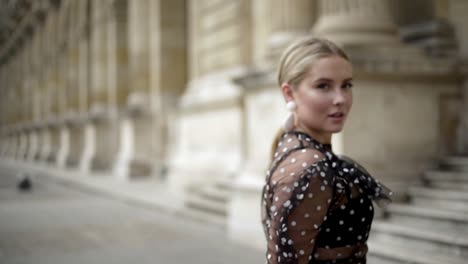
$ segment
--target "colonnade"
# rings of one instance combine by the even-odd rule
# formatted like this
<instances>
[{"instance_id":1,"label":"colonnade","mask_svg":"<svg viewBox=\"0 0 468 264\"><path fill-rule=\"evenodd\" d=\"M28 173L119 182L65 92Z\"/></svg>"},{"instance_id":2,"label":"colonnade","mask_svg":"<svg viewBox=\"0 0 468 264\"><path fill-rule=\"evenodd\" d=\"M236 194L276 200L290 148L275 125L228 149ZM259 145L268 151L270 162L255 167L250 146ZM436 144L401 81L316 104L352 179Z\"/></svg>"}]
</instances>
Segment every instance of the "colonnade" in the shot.
<instances>
[{"instance_id":1,"label":"colonnade","mask_svg":"<svg viewBox=\"0 0 468 264\"><path fill-rule=\"evenodd\" d=\"M161 113L169 111L183 89L186 78L183 70L180 75L172 74L163 76L162 59L169 59L166 65L169 69L185 67L185 56L174 58L174 51L183 54L185 44L174 47L174 43L166 44L168 38L184 43L185 33L185 20L184 1L130 1L124 0L84 1L62 0L55 6L51 0L33 1L34 6L26 17L37 17L39 11L45 14L42 21L30 21L33 31L23 36L25 43L0 69L3 88L1 125L2 129L1 154L15 159L51 163L59 167L70 167L79 169L85 172L93 169L112 171L121 178L126 179L133 175L159 175L163 168L163 159L166 149L160 147L167 136L168 118ZM175 18L170 29L162 31L161 27L169 15ZM161 102L164 96L170 103Z\"/></svg>"},{"instance_id":2,"label":"colonnade","mask_svg":"<svg viewBox=\"0 0 468 264\"><path fill-rule=\"evenodd\" d=\"M213 185L220 181L233 183L229 194L228 223L231 237L252 244L262 244L263 236L259 223L259 196L269 158L269 146L286 113L284 102L276 82L276 68L279 54L290 41L298 37L312 35L328 38L341 45L350 56L354 66L355 86L355 104L344 131L333 137L333 148L335 152L353 157L396 190L404 190L438 155L438 143L451 140L457 114L448 106L451 101L460 99L463 75L453 58L430 58L420 48L401 43L391 6L396 2L388 0L202 0L198 1L166 0L66 0L56 1L40 0L31 12L33 30L23 32L24 45L13 53L0 52L0 81L3 85L0 100L0 156L22 161L45 163L83 171L104 170L121 179L142 176L165 177L169 189L183 201L189 187ZM38 10L46 15L36 22Z\"/></svg>"}]
</instances>

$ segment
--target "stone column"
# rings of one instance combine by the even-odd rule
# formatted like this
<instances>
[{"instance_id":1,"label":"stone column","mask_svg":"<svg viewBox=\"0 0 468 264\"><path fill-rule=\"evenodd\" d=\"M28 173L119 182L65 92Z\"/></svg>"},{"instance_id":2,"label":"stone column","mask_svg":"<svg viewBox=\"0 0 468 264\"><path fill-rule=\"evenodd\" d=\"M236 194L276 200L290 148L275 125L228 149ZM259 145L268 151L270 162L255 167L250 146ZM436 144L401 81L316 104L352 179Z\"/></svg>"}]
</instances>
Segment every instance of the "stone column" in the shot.
<instances>
[{"instance_id":1,"label":"stone column","mask_svg":"<svg viewBox=\"0 0 468 264\"><path fill-rule=\"evenodd\" d=\"M2 96L1 98L0 96L0 157L4 157L6 153L6 148L7 144L6 137L7 130L6 113L6 96ZM3 93L6 94L7 87L6 86L7 85L4 72L5 72L5 65L4 63L0 69L0 83L3 83L5 86L3 89Z\"/></svg>"},{"instance_id":2,"label":"stone column","mask_svg":"<svg viewBox=\"0 0 468 264\"><path fill-rule=\"evenodd\" d=\"M454 28L457 42L457 57L465 61L468 57L468 31L466 25L466 20L465 15L468 8L468 1L458 0L453 1L441 0L436 0L436 13L438 16L450 21ZM468 115L465 113L468 113L468 65L465 64L463 71L465 76L462 86L462 90L461 105L458 111L458 116L459 124L457 128L457 138L455 152L454 154L468 156Z\"/></svg>"},{"instance_id":3,"label":"stone column","mask_svg":"<svg viewBox=\"0 0 468 264\"><path fill-rule=\"evenodd\" d=\"M51 101L51 112L49 116L48 128L50 139L50 152L47 161L56 164L61 144L60 140L61 136L60 135L59 122L65 109L65 92L63 71L65 66L64 63L63 52L63 48L65 44L62 38L63 33L61 30L64 24L64 15L62 12L61 8L60 8L53 11L53 17L51 29L49 37L49 47L47 47L50 58L51 65L50 71L49 84L47 88L49 89L49 97Z\"/></svg>"},{"instance_id":4,"label":"stone column","mask_svg":"<svg viewBox=\"0 0 468 264\"><path fill-rule=\"evenodd\" d=\"M116 33L116 66L117 76L116 103L118 108L121 109L126 107L128 97L133 86L129 84L130 72L130 60L129 43L131 40L129 26L129 20L128 16L130 3L126 0L116 0L114 3L116 28L118 29Z\"/></svg>"},{"instance_id":5,"label":"stone column","mask_svg":"<svg viewBox=\"0 0 468 264\"><path fill-rule=\"evenodd\" d=\"M14 61L12 72L13 76L13 86L14 100L9 105L13 105L14 113L14 120L15 132L14 136L17 140L18 144L15 150L15 154L14 155L15 159L20 159L22 154L25 142L22 138L21 130L22 108L22 103L23 93L21 85L22 81L21 76L21 54L16 54L13 59Z\"/></svg>"},{"instance_id":6,"label":"stone column","mask_svg":"<svg viewBox=\"0 0 468 264\"><path fill-rule=\"evenodd\" d=\"M79 2L75 1L65 1L61 7L61 11L65 18L64 19L65 25L62 29L62 37L66 46L62 55L64 67L62 75L63 76L64 104L64 109L61 114L60 133L60 149L57 164L59 167L63 167L67 166L73 144L79 140L74 140L76 132L77 132L74 125L77 120L78 95L77 76L78 51L77 26L77 11Z\"/></svg>"},{"instance_id":7,"label":"stone column","mask_svg":"<svg viewBox=\"0 0 468 264\"><path fill-rule=\"evenodd\" d=\"M105 85L105 80L104 75L106 58L105 57L105 40L103 26L104 17L102 14L102 5L104 1L94 2L89 2L90 17L89 26L90 30L89 47L89 80L89 113L91 120L85 124L84 135L84 148L79 165L81 170L85 172L89 171L93 166L96 167L96 153L96 130L94 122L106 114L106 107L103 101L103 92Z\"/></svg>"},{"instance_id":8,"label":"stone column","mask_svg":"<svg viewBox=\"0 0 468 264\"><path fill-rule=\"evenodd\" d=\"M36 32L33 37L31 41L30 67L31 81L31 87L30 96L31 96L29 113L31 117L30 132L29 139L30 145L28 149L28 153L27 158L30 161L34 161L38 153L39 147L39 140L38 136L39 132L37 127L41 113L40 112L40 96L41 84L42 80L41 75L42 72L40 62L40 40L42 32L42 26L38 26L35 30Z\"/></svg>"},{"instance_id":9,"label":"stone column","mask_svg":"<svg viewBox=\"0 0 468 264\"><path fill-rule=\"evenodd\" d=\"M117 82L118 78L117 73L117 46L117 32L119 31L116 14L115 5L116 4L115 0L108 0L105 9L106 11L104 15L107 18L104 24L106 33L106 46L107 70L106 74L107 92L107 103L110 111L113 115L117 109L116 95L117 93Z\"/></svg>"},{"instance_id":10,"label":"stone column","mask_svg":"<svg viewBox=\"0 0 468 264\"><path fill-rule=\"evenodd\" d=\"M6 95L6 99L5 101L7 106L6 109L5 115L7 124L8 124L8 129L7 140L8 144L6 153L7 157L11 158L13 156L12 153L12 148L13 142L12 137L13 125L13 107L8 104L8 102L12 102L13 98L13 89L12 87L13 77L11 74L12 61L10 59L5 65L4 67L5 71L5 76L8 76L8 78L5 78L6 82L5 84L6 92L5 90Z\"/></svg>"},{"instance_id":11,"label":"stone column","mask_svg":"<svg viewBox=\"0 0 468 264\"><path fill-rule=\"evenodd\" d=\"M266 14L268 19L268 26L271 27L271 31L267 39L267 44L270 55L273 55L273 60L276 60L278 56L287 45L293 40L302 36L309 34L310 29L315 20L315 8L316 4L315 1L307 0L296 0L293 5L289 0L274 0L272 1L266 1L263 7L271 12Z\"/></svg>"},{"instance_id":12,"label":"stone column","mask_svg":"<svg viewBox=\"0 0 468 264\"><path fill-rule=\"evenodd\" d=\"M79 15L77 33L78 37L77 41L79 45L78 58L78 108L77 110L80 115L85 115L88 111L90 107L89 97L90 93L90 57L90 23L88 11L88 7L90 4L89 0L85 0L83 1L79 1L79 5L78 9Z\"/></svg>"},{"instance_id":13,"label":"stone column","mask_svg":"<svg viewBox=\"0 0 468 264\"><path fill-rule=\"evenodd\" d=\"M466 114L460 114L459 121L460 119L457 131L457 142L456 146L457 146L455 150L458 155L468 156L468 117L466 117ZM467 113L468 109L468 77L465 77L462 88L462 95L463 95L460 110L461 108L461 113Z\"/></svg>"},{"instance_id":14,"label":"stone column","mask_svg":"<svg viewBox=\"0 0 468 264\"><path fill-rule=\"evenodd\" d=\"M77 165L83 148L83 140L82 142L83 133L81 126L83 119L79 112L80 94L79 80L80 38L83 27L80 22L80 16L83 11L83 6L86 8L87 1L68 1L64 11L67 15L68 27L64 29L64 37L68 44L64 53L64 57L67 67L64 73L66 80L66 112L65 110L61 131L61 138L63 143L62 154L60 161L60 166Z\"/></svg>"},{"instance_id":15,"label":"stone column","mask_svg":"<svg viewBox=\"0 0 468 264\"><path fill-rule=\"evenodd\" d=\"M128 10L124 13L123 6L117 6L120 24L125 23L128 28L127 37L120 41L128 41L128 52L129 56L128 79L126 90L127 95L125 100L124 113L121 120L120 127L121 132L120 136L121 148L114 169L115 175L120 179L126 180L133 176L149 176L152 172L151 165L157 157L154 154L154 147L155 122L151 119L152 115L150 111L150 78L152 70L154 75L160 76L159 69L151 69L151 49L159 50L160 40L155 44L155 47L150 46L150 40L152 36L151 26L153 26L158 30L162 30L158 22L150 25L151 15L154 15L154 21L159 22L161 14L159 13L160 1L154 1L142 0L140 1L128 1L127 6ZM155 5L157 9L155 13L151 10Z\"/></svg>"},{"instance_id":16,"label":"stone column","mask_svg":"<svg viewBox=\"0 0 468 264\"><path fill-rule=\"evenodd\" d=\"M18 133L20 138L20 143L19 150L17 154L17 159L21 160L25 159L27 153L28 143L28 139L26 127L28 118L27 114L29 94L28 91L28 70L27 66L28 60L28 55L27 51L23 45L23 49L17 54L19 64L18 81L19 96L17 101L18 107L18 122L20 126Z\"/></svg>"},{"instance_id":17,"label":"stone column","mask_svg":"<svg viewBox=\"0 0 468 264\"><path fill-rule=\"evenodd\" d=\"M90 53L91 77L90 107L91 123L86 125L85 131L85 148L80 166L83 169L107 170L111 168L118 150L118 129L116 121L115 102L116 82L115 59L116 55L115 42L115 37L117 29L115 29L115 16L113 8L114 1L90 1L91 7L91 42Z\"/></svg>"},{"instance_id":18,"label":"stone column","mask_svg":"<svg viewBox=\"0 0 468 264\"><path fill-rule=\"evenodd\" d=\"M167 128L167 117L168 109L174 109L175 105L174 97L177 97L185 84L185 71L186 67L184 54L185 50L185 1L181 0L173 1L117 1L115 6L119 28L125 28L118 33L118 54L128 55L128 67L118 64L120 92L119 97L119 105L123 112L120 122L120 148L114 168L115 175L121 179L127 179L131 177L152 176L160 177L164 170L164 157L168 141L164 138ZM127 33L124 29L129 28ZM127 3L126 7L122 3Z\"/></svg>"},{"instance_id":19,"label":"stone column","mask_svg":"<svg viewBox=\"0 0 468 264\"><path fill-rule=\"evenodd\" d=\"M48 69L50 66L50 62L44 65L39 62L45 61L49 61L48 55L46 51L46 47L48 47L48 32L50 27L49 23L50 17L47 17L42 26L40 30L36 35L38 39L38 63L37 68L40 75L40 79L38 83L37 93L38 101L38 141L39 143L37 153L35 159L41 161L48 151L48 146L46 146L47 141L44 141L45 135L47 128L48 110L50 106L48 94Z\"/></svg>"},{"instance_id":20,"label":"stone column","mask_svg":"<svg viewBox=\"0 0 468 264\"><path fill-rule=\"evenodd\" d=\"M15 156L17 145L16 137L15 133L15 129L14 129L16 125L15 119L16 111L16 106L14 105L9 104L10 108L8 112L9 121L10 125L10 137L12 142L14 143L10 144L9 152L11 157L14 158ZM14 59L13 59L9 61L8 70L9 78L10 78L8 90L9 90L9 102L14 102L15 99L16 101L16 92L14 88L16 80L15 77L14 71L15 63Z\"/></svg>"},{"instance_id":21,"label":"stone column","mask_svg":"<svg viewBox=\"0 0 468 264\"><path fill-rule=\"evenodd\" d=\"M58 11L52 8L48 14L45 26L44 43L43 48L44 58L47 63L45 66L44 98L44 111L45 123L42 134L41 161L54 161L56 157L56 153L59 145L58 138L58 133L55 132L55 128L57 123L57 116L59 112L58 98L58 81L57 83L58 74L57 70L58 64L57 46L58 38Z\"/></svg>"},{"instance_id":22,"label":"stone column","mask_svg":"<svg viewBox=\"0 0 468 264\"><path fill-rule=\"evenodd\" d=\"M23 123L25 127L24 132L26 139L27 144L23 154L23 159L29 160L30 153L36 149L36 143L33 136L34 132L32 125L33 124L32 107L33 109L34 91L33 86L35 82L35 76L32 63L33 59L33 48L34 40L30 34L28 37L29 39L27 43L23 48L24 55L23 68L23 87L25 95L23 100Z\"/></svg>"},{"instance_id":23,"label":"stone column","mask_svg":"<svg viewBox=\"0 0 468 264\"><path fill-rule=\"evenodd\" d=\"M154 1L150 2L150 25L158 25L162 29L158 29L154 26L150 27L151 32L150 47L157 47L150 50L151 59L150 66L153 72L157 70L159 74L150 74L150 80L151 94L150 98L151 112L154 113L153 118L155 132L153 135L154 146L151 152L147 152L147 155L153 155L155 161L152 168L155 175L161 178L167 179L168 163L168 159L170 143L171 129L174 125L175 121L175 115L178 109L179 101L187 83L188 61L186 53L188 49L187 26L188 15L186 10L189 1L185 0L179 0L175 1L160 1L158 5Z\"/></svg>"},{"instance_id":24,"label":"stone column","mask_svg":"<svg viewBox=\"0 0 468 264\"><path fill-rule=\"evenodd\" d=\"M47 101L48 99L48 91L47 86L49 62L39 68L41 78L39 82L37 91L39 107L39 130L38 134L39 140L39 144L37 153L36 158L39 161L43 160L44 153L46 149L44 138L44 134L47 129L46 123L48 118L47 114L48 107L50 106ZM48 59L47 54L44 49L47 45L48 20L51 18L47 18L42 27L41 32L37 34L40 44L39 51L40 55L38 59L42 61L43 60Z\"/></svg>"},{"instance_id":25,"label":"stone column","mask_svg":"<svg viewBox=\"0 0 468 264\"><path fill-rule=\"evenodd\" d=\"M244 137L243 145L245 157L242 171L236 176L229 211L228 229L231 239L260 248L264 246L264 236L262 230L260 218L260 204L259 199L262 187L265 181L265 172L269 159L268 151L274 132L280 128L281 120L286 113L281 112L284 108L279 89L271 76L275 75L276 67L280 54L289 43L296 39L310 34L310 29L316 19L316 1L306 0L294 1L294 5L288 0L261 0L254 2L253 31L255 64L260 70L254 73L248 72L240 77L240 79L250 79L249 75L258 74L259 81L252 85L241 82L243 98L243 121L245 125L243 129ZM259 138L259 134L271 136Z\"/></svg>"},{"instance_id":26,"label":"stone column","mask_svg":"<svg viewBox=\"0 0 468 264\"><path fill-rule=\"evenodd\" d=\"M66 124L66 119L71 105L70 88L69 69L70 71L70 59L69 54L72 43L68 40L71 23L71 17L69 12L71 1L66 0L62 2L58 11L59 21L57 34L58 38L58 58L57 79L58 81L57 86L58 102L59 110L57 116L59 122L57 124L53 132L53 138L57 140L58 144L58 148L56 154L55 162L58 167L64 167L67 155L68 155L70 141L69 130Z\"/></svg>"},{"instance_id":27,"label":"stone column","mask_svg":"<svg viewBox=\"0 0 468 264\"><path fill-rule=\"evenodd\" d=\"M11 128L10 118L9 111L11 111L7 104L9 100L10 94L10 85L9 83L11 79L6 77L9 73L7 69L8 63L5 63L2 68L2 77L3 75L2 81L5 85L4 91L5 95L5 96L2 97L3 113L3 118L5 126L4 145L3 156L8 157L9 157L10 134Z\"/></svg>"},{"instance_id":28,"label":"stone column","mask_svg":"<svg viewBox=\"0 0 468 264\"><path fill-rule=\"evenodd\" d=\"M71 56L71 71L70 73L74 92L73 94L74 98L73 108L68 125L70 129L70 145L69 154L67 158L66 165L72 167L78 167L84 152L85 146L84 142L86 114L88 110L88 92L89 88L88 75L88 50L89 38L87 26L89 22L87 13L88 1L76 1L72 2L72 7L71 11L74 17L73 28L71 29L70 40L73 44Z\"/></svg>"},{"instance_id":29,"label":"stone column","mask_svg":"<svg viewBox=\"0 0 468 264\"><path fill-rule=\"evenodd\" d=\"M312 31L318 35L329 39L343 45L380 44L393 44L398 43L397 32L397 28L393 20L390 9L389 0L336 0L332 1L326 0L319 0L319 18Z\"/></svg>"},{"instance_id":30,"label":"stone column","mask_svg":"<svg viewBox=\"0 0 468 264\"><path fill-rule=\"evenodd\" d=\"M79 6L81 1L71 1L68 8L69 24L67 35L67 40L69 44L67 51L68 62L67 77L67 100L68 104L67 117L71 119L76 119L78 111L79 101L79 91L78 80L79 68L78 70L79 62L79 52L80 28L78 16L79 16Z\"/></svg>"},{"instance_id":31,"label":"stone column","mask_svg":"<svg viewBox=\"0 0 468 264\"><path fill-rule=\"evenodd\" d=\"M252 60L251 8L252 0L234 0L225 5L217 4L213 1L187 1L189 16L189 55L191 63L189 81L180 101L177 118L176 146L172 146L173 151L169 171L168 182L170 190L183 201L187 186L215 185L217 181L221 181L233 176L239 172L243 158L242 147L242 95L240 90L232 81L233 76L240 74L246 71ZM219 122L223 122L223 132L219 131Z\"/></svg>"},{"instance_id":32,"label":"stone column","mask_svg":"<svg viewBox=\"0 0 468 264\"><path fill-rule=\"evenodd\" d=\"M6 140L7 144L5 148L5 156L9 158L14 158L14 151L13 151L16 146L15 141L13 136L14 118L13 111L14 113L14 106L12 106L10 102L13 102L14 98L13 89L13 77L11 69L13 62L10 60L5 64L3 69L4 73L5 87L5 94L4 98L5 105L4 110L5 108L5 122L7 125L7 129Z\"/></svg>"},{"instance_id":33,"label":"stone column","mask_svg":"<svg viewBox=\"0 0 468 264\"><path fill-rule=\"evenodd\" d=\"M12 104L11 102L15 102L17 100L16 89L15 90L16 76L15 74L16 70L16 63L14 59L11 59L7 64L6 68L8 77L7 88L7 105L9 106L7 110L7 115L9 126L9 136L8 157L15 159L16 152L18 145L18 141L16 135L16 104Z\"/></svg>"},{"instance_id":34,"label":"stone column","mask_svg":"<svg viewBox=\"0 0 468 264\"><path fill-rule=\"evenodd\" d=\"M106 94L107 82L107 44L106 25L107 19L105 10L107 1L94 2L94 1L89 4L91 4L91 22L90 20L91 36L90 64L91 70L91 92L90 96L91 102L91 111L99 112L100 109L107 110L107 98Z\"/></svg>"},{"instance_id":35,"label":"stone column","mask_svg":"<svg viewBox=\"0 0 468 264\"><path fill-rule=\"evenodd\" d=\"M147 32L141 34L146 27L142 28L135 24L135 20L143 20L148 19L148 15L135 14L135 6L141 4L141 1L135 1L119 0L114 3L116 22L116 26L119 30L116 35L117 65L117 87L116 101L118 109L123 113L119 121L119 128L120 132L119 139L119 148L113 169L113 174L119 179L125 180L129 178L130 172L130 163L134 154L134 129L131 120L131 114L128 108L128 103L131 92L135 87L131 85L130 80L133 82L135 77L133 73L135 66L139 58L137 58L131 49L134 45L133 43L138 42L139 38ZM144 55L143 65L145 60L149 57Z\"/></svg>"}]
</instances>

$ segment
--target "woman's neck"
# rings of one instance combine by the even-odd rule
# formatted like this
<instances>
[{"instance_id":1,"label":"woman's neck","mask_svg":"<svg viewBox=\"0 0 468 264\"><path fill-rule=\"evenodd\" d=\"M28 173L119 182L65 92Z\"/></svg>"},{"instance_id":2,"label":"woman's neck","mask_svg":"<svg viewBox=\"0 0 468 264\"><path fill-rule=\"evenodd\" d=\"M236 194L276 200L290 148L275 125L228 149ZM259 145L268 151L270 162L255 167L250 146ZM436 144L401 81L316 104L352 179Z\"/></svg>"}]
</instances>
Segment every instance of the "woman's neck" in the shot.
<instances>
[{"instance_id":1,"label":"woman's neck","mask_svg":"<svg viewBox=\"0 0 468 264\"><path fill-rule=\"evenodd\" d=\"M303 126L299 125L297 125L296 128L296 130L307 134L310 136L314 139L323 144L331 144L331 138L332 134L330 133L322 133L312 129L309 129Z\"/></svg>"}]
</instances>

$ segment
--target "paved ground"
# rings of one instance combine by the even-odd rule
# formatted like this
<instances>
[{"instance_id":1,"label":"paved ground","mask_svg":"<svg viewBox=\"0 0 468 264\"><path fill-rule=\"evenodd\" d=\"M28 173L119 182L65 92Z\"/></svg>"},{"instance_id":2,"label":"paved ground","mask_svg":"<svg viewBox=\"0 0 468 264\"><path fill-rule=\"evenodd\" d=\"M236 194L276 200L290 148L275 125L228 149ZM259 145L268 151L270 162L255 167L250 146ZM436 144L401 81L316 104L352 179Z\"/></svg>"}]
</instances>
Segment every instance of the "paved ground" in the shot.
<instances>
[{"instance_id":1,"label":"paved ground","mask_svg":"<svg viewBox=\"0 0 468 264\"><path fill-rule=\"evenodd\" d=\"M222 230L208 227L203 224L179 217L173 217L157 210L145 208L103 196L60 184L45 177L39 177L35 179L33 192L23 193L15 189L16 180L15 176L17 172L10 168L1 167L0 172L0 264L30 264L121 263L165 263L214 263L218 264L245 263L264 263L263 253L233 243L228 240Z\"/></svg>"}]
</instances>

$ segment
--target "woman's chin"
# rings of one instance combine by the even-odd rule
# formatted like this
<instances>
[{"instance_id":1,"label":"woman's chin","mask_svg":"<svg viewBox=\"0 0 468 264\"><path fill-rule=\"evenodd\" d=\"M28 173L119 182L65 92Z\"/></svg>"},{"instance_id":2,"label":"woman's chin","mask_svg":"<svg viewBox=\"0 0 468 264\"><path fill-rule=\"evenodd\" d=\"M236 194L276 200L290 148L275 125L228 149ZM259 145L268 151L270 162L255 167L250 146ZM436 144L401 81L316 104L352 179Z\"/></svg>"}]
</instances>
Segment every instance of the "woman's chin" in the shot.
<instances>
[{"instance_id":1,"label":"woman's chin","mask_svg":"<svg viewBox=\"0 0 468 264\"><path fill-rule=\"evenodd\" d=\"M328 130L330 133L338 133L342 131L343 130L343 126L341 126L337 127L339 126L335 126L331 128Z\"/></svg>"}]
</instances>

